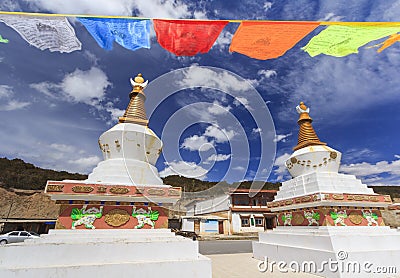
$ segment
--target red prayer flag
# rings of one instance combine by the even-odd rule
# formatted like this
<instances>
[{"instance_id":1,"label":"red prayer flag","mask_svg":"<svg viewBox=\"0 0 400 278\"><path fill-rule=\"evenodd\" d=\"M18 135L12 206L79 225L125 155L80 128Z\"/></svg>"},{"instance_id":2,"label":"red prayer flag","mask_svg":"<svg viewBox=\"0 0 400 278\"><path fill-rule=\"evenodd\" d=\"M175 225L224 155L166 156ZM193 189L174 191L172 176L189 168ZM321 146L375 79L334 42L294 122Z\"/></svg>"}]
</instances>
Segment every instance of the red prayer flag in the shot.
<instances>
[{"instance_id":1,"label":"red prayer flag","mask_svg":"<svg viewBox=\"0 0 400 278\"><path fill-rule=\"evenodd\" d=\"M162 47L178 56L193 56L199 53L207 53L215 42L222 30L230 21L208 21L186 20L162 20L154 19L153 22L158 42Z\"/></svg>"},{"instance_id":2,"label":"red prayer flag","mask_svg":"<svg viewBox=\"0 0 400 278\"><path fill-rule=\"evenodd\" d=\"M233 36L229 51L233 52L237 52L253 58L264 60L275 58L282 56L286 51L290 49L309 33L319 26L319 22L242 22Z\"/></svg>"}]
</instances>

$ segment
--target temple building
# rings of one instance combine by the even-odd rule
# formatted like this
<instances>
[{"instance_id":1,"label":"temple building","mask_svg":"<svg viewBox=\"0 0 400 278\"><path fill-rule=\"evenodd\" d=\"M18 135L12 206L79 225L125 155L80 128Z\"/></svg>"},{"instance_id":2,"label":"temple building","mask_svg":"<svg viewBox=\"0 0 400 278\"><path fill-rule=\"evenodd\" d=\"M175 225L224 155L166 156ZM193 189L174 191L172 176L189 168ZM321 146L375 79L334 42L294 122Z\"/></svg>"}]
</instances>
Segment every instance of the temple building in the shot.
<instances>
[{"instance_id":1,"label":"temple building","mask_svg":"<svg viewBox=\"0 0 400 278\"><path fill-rule=\"evenodd\" d=\"M271 261L296 262L300 265L311 260L320 270L322 264L329 261L344 262L354 262L361 267L359 273L348 271L332 271L327 267L319 272L308 270L312 273L326 277L385 277L361 268L363 263L369 261L375 266L396 266L400 260L400 235L396 230L386 226L382 217L382 210L391 204L391 199L389 195L380 195L375 193L358 179L352 175L338 173L341 157L341 153L320 141L312 125L312 119L309 114L310 109L302 102L295 108L299 114L298 123L300 127L298 141L293 153L285 163L293 179L283 182L273 201L268 204L272 212L277 213L277 226L273 231L259 232L259 242L253 242L253 254L256 259L264 260L266 256Z\"/></svg>"},{"instance_id":2,"label":"temple building","mask_svg":"<svg viewBox=\"0 0 400 278\"><path fill-rule=\"evenodd\" d=\"M277 192L276 190L231 189L227 195L220 196L207 200L190 203L187 207L187 215L182 217L182 230L194 232L199 235L216 234L223 234L227 235L255 233L276 227L276 216L267 205L268 202L272 201ZM254 192L254 196L249 194Z\"/></svg>"}]
</instances>

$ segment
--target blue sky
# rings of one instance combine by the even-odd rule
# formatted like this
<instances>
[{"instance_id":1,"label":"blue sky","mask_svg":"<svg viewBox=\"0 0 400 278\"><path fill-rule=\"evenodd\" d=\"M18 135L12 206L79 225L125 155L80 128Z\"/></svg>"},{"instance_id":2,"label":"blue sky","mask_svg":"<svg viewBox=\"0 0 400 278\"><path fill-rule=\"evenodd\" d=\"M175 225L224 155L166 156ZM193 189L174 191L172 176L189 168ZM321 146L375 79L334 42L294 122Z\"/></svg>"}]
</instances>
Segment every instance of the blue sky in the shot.
<instances>
[{"instance_id":1,"label":"blue sky","mask_svg":"<svg viewBox=\"0 0 400 278\"><path fill-rule=\"evenodd\" d=\"M84 173L89 173L102 158L97 143L98 136L113 125L126 108L130 89L129 78L140 72L151 82L146 91L147 98L146 107L150 120L149 125L164 142L164 151L156 165L162 175L177 173L213 181L226 180L230 182L250 179L282 181L290 177L283 166L297 140L297 116L295 107L301 100L310 106L315 128L321 140L343 153L341 171L356 175L370 185L400 185L400 97L400 80L398 76L400 44L396 44L379 54L373 49L360 48L359 53L340 58L321 55L313 58L299 49L324 27L317 29L280 58L264 61L257 60L228 51L230 40L239 24L231 23L226 27L209 53L190 57L177 57L160 47L153 34L151 49L127 50L116 44L111 52L101 49L81 24L72 18L71 22L82 45L82 50L67 54L39 50L29 45L13 30L0 22L0 34L11 42L0 45L0 157L21 158L40 167ZM400 1L299 1L187 1L83 0L69 1L55 0L19 1L3 0L0 4L0 10L80 14L127 15L162 18L302 20L379 21L400 21Z\"/></svg>"}]
</instances>

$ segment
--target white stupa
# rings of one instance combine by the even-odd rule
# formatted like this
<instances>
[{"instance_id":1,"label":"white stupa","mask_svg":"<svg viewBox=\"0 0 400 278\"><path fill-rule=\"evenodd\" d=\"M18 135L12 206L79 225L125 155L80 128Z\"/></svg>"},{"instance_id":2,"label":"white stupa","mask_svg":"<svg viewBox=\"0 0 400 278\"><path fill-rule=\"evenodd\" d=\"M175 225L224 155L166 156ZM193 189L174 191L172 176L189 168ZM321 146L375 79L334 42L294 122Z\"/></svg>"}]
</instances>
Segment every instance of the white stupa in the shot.
<instances>
[{"instance_id":1,"label":"white stupa","mask_svg":"<svg viewBox=\"0 0 400 278\"><path fill-rule=\"evenodd\" d=\"M161 152L162 146L161 140L147 127L148 122L144 108L145 96L143 90L147 84L140 73L131 83L133 87L130 97L130 102L124 115L119 118L119 123L101 135L99 139L99 145L105 160L100 162L86 180L47 181L45 192L61 206L55 229L37 239L31 239L19 244L0 246L0 277L39 277L43 278L66 277L84 278L91 277L212 277L211 259L199 254L199 242L176 235L168 227L168 208L180 199L181 188L164 185L154 165Z\"/></svg>"},{"instance_id":2,"label":"white stupa","mask_svg":"<svg viewBox=\"0 0 400 278\"><path fill-rule=\"evenodd\" d=\"M86 182L91 183L102 183L141 186L153 186L169 187L164 185L159 176L157 168L154 166L162 150L162 142L152 130L147 126L148 122L144 106L145 98L144 89L148 83L140 74L131 81L133 89L129 96L130 102L123 116L119 118L119 123L101 135L98 142L103 155L104 161L100 162L89 176Z\"/></svg>"},{"instance_id":3,"label":"white stupa","mask_svg":"<svg viewBox=\"0 0 400 278\"><path fill-rule=\"evenodd\" d=\"M400 233L384 224L380 211L391 203L390 196L377 195L369 188L354 176L338 173L341 157L341 153L320 141L313 128L309 110L302 102L296 109L300 116L298 122L300 126L298 141L293 153L286 162L286 166L293 179L283 182L273 202L268 204L273 212L277 212L277 220L278 226L272 231L259 233L259 242L253 242L253 256L258 259L278 262L283 261L291 268L312 273L324 277L393 277L387 271L391 271L395 268L400 272ZM377 273L380 267L386 267L385 273ZM278 271L275 264L274 271Z\"/></svg>"}]
</instances>

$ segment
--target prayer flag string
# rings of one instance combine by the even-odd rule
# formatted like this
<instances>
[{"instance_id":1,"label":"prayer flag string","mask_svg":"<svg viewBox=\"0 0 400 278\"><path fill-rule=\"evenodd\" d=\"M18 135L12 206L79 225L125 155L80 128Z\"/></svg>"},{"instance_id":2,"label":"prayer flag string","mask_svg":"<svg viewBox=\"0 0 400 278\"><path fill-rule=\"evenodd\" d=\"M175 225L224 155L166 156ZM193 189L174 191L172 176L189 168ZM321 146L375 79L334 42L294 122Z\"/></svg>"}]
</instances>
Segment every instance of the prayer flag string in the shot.
<instances>
[{"instance_id":1,"label":"prayer flag string","mask_svg":"<svg viewBox=\"0 0 400 278\"><path fill-rule=\"evenodd\" d=\"M379 47L378 52L382 51L400 40L400 22L359 22L295 21L247 20L207 20L185 19L162 19L125 16L113 16L62 14L29 13L23 12L8 12L0 11L0 20L15 30L30 44L42 50L49 49L50 51L69 52L81 49L81 43L76 36L74 30L68 21L66 17L74 17L83 25L101 47L107 50L112 50L114 41L127 49L134 50L141 48L150 48L150 25L152 20L158 42L166 50L178 56L191 56L209 51L224 28L230 22L237 22L241 23L234 35L229 50L233 52L237 52L252 58L264 60L277 58L283 55L320 25L327 25L326 29L313 37L302 49L312 57L322 54L338 57L342 57L354 53L358 53L358 49L370 42L388 37L385 41L379 43L371 47ZM8 40L0 37L0 43L8 43Z\"/></svg>"}]
</instances>

